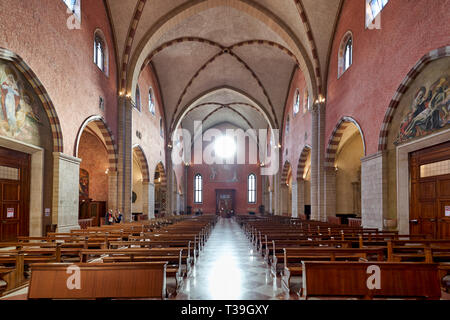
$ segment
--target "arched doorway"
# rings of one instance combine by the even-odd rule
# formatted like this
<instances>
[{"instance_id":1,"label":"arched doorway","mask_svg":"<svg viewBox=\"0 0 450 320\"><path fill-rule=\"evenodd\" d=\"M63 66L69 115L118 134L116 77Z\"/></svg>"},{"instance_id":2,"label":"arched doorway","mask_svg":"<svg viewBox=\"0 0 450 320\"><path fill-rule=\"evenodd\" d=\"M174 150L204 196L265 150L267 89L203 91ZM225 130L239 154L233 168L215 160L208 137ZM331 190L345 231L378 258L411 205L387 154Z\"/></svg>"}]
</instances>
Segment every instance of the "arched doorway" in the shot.
<instances>
[{"instance_id":1,"label":"arched doorway","mask_svg":"<svg viewBox=\"0 0 450 320\"><path fill-rule=\"evenodd\" d=\"M421 58L408 73L395 93L386 113L379 140L379 149L384 167L378 174L386 183L384 192L376 201L383 204L382 210L376 207L370 212L365 213L363 222L367 225L374 224L385 229L397 230L402 234L425 234L437 238L450 238L450 172L448 164L450 160L449 144L450 136L450 118L448 112L449 99L448 90L450 79L450 67L449 46L432 51Z\"/></svg>"},{"instance_id":2,"label":"arched doorway","mask_svg":"<svg viewBox=\"0 0 450 320\"><path fill-rule=\"evenodd\" d=\"M167 183L165 169L162 163L160 161L155 169L154 176L154 209L155 217L164 217L167 213Z\"/></svg>"},{"instance_id":3,"label":"arched doorway","mask_svg":"<svg viewBox=\"0 0 450 320\"><path fill-rule=\"evenodd\" d=\"M361 159L365 154L365 146L363 137L359 126L354 119L345 117L341 120L337 126L328 146L327 151L325 167L325 209L326 217L340 217L343 224L349 218L361 217Z\"/></svg>"},{"instance_id":4,"label":"arched doorway","mask_svg":"<svg viewBox=\"0 0 450 320\"><path fill-rule=\"evenodd\" d=\"M102 225L106 211L110 209L117 210L117 158L116 147L113 136L104 119L100 116L91 116L85 120L80 128L78 133L74 152L76 157L81 159L79 188L80 192L79 199L79 219L93 219L93 225Z\"/></svg>"},{"instance_id":5,"label":"arched doorway","mask_svg":"<svg viewBox=\"0 0 450 320\"><path fill-rule=\"evenodd\" d=\"M133 146L133 155L132 178L132 204L131 206L133 218L135 220L147 220L148 218L153 216L149 214L149 194L150 190L149 187L150 179L147 159L142 149L139 145Z\"/></svg>"},{"instance_id":6,"label":"arched doorway","mask_svg":"<svg viewBox=\"0 0 450 320\"><path fill-rule=\"evenodd\" d=\"M311 212L311 150L311 146L305 146L300 156L297 168L297 210L298 216L303 218L308 217L309 219Z\"/></svg>"},{"instance_id":7,"label":"arched doorway","mask_svg":"<svg viewBox=\"0 0 450 320\"><path fill-rule=\"evenodd\" d=\"M53 105L45 89L33 72L21 58L9 50L0 48L0 82L2 86L0 92L0 104L1 108L0 123L0 204L3 210L0 216L0 241L13 241L19 236L42 236L47 228L53 223L58 224L58 217L51 214L56 211L53 205L53 190L58 187L54 179L54 163L53 152L63 152L63 143L59 120ZM71 217L65 222L73 223Z\"/></svg>"}]
</instances>

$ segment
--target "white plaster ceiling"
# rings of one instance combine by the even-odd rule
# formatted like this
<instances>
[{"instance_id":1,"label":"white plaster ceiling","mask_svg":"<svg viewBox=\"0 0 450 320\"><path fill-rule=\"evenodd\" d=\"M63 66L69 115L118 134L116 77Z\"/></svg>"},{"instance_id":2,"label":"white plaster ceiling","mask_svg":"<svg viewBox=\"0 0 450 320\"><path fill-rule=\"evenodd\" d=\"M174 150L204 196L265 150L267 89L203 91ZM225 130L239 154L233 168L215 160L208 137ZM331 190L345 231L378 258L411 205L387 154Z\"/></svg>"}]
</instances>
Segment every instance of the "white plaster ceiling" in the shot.
<instances>
[{"instance_id":1,"label":"white plaster ceiling","mask_svg":"<svg viewBox=\"0 0 450 320\"><path fill-rule=\"evenodd\" d=\"M169 0L147 0L142 8L142 15L138 22L133 39L129 56L124 56L130 30L136 25L133 19L139 0L106 0L110 12L117 45L120 70L124 60L128 64L126 78L128 83L135 83L136 74L150 53L161 45L178 38L193 37L205 39L215 44L188 41L172 45L155 54L151 61L158 77L165 110L167 126L175 128L176 120L204 95L208 96L209 102L217 102L224 97L207 94L217 88L230 87L249 96L252 104L267 112L264 116L254 116L249 107L237 106L237 110L246 116L253 127L261 127L267 116L276 127L282 124L283 111L293 70L297 62L285 52L268 44L253 44L232 48L232 54L224 53L204 67L208 60L222 52L221 47L229 47L243 41L264 40L283 47L296 56L299 66L311 83L315 83L314 74L313 49L307 35L307 29L301 19L294 0ZM341 0L301 0L311 28L317 50L322 77L326 74L328 54ZM249 124L234 112L228 109L223 109L208 118L208 126L218 123L222 120L246 128ZM205 111L188 113L188 121L183 123L183 127L189 127L189 121L201 119L209 111L214 110L214 106L204 107Z\"/></svg>"}]
</instances>

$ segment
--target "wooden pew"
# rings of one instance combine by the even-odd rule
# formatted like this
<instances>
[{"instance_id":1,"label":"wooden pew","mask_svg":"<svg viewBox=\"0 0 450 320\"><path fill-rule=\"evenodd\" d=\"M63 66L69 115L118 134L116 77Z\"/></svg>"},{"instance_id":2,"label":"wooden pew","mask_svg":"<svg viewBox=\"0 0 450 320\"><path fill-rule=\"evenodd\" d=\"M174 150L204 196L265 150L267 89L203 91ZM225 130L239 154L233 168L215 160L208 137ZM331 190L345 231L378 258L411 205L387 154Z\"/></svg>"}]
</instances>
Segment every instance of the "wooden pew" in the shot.
<instances>
[{"instance_id":1,"label":"wooden pew","mask_svg":"<svg viewBox=\"0 0 450 320\"><path fill-rule=\"evenodd\" d=\"M370 299L379 297L384 298L407 298L440 299L441 292L438 275L438 264L418 263L411 263L405 262L401 263L381 262L340 262L336 261L332 262L312 262L304 261L302 264L302 288L300 294L303 298L307 299L311 297L356 297ZM381 269L380 278L380 289L369 289L367 283L373 283L367 280L372 274L368 267L373 265L377 266Z\"/></svg>"},{"instance_id":2,"label":"wooden pew","mask_svg":"<svg viewBox=\"0 0 450 320\"><path fill-rule=\"evenodd\" d=\"M191 273L191 267L188 255L183 255L184 248L127 248L125 249L112 249L108 250L104 249L96 250L84 250L80 251L80 261L84 263L88 262L88 257L94 256L101 258L102 262L107 263L145 262L167 262L166 271L166 276L175 279L175 289L173 293L176 293L180 289L183 284L184 276Z\"/></svg>"},{"instance_id":3,"label":"wooden pew","mask_svg":"<svg viewBox=\"0 0 450 320\"><path fill-rule=\"evenodd\" d=\"M5 263L9 266L7 267L4 266L0 267L0 279L6 283L0 290L0 295L7 294L27 283L24 272L24 255L20 253L17 253L11 256L8 256L8 258L14 258L13 262ZM2 258L0 255L0 264Z\"/></svg>"},{"instance_id":4,"label":"wooden pew","mask_svg":"<svg viewBox=\"0 0 450 320\"><path fill-rule=\"evenodd\" d=\"M277 274L277 261L281 260L284 262L281 274L281 280L284 289L289 293L291 286L290 281L292 276L298 276L302 275L302 263L305 261L334 261L341 260L350 261L371 260L384 261L384 248L362 248L364 249L354 248L312 247L310 248L284 248L283 258L275 256L274 262L271 266L271 272L275 277Z\"/></svg>"},{"instance_id":5,"label":"wooden pew","mask_svg":"<svg viewBox=\"0 0 450 320\"><path fill-rule=\"evenodd\" d=\"M124 299L153 298L164 299L166 292L166 262L145 262L143 263L103 263L57 264L53 263L47 264L35 264L31 265L32 273L28 294L28 299ZM69 289L67 283L70 276L72 275L68 274L69 267L78 267L80 271L80 288Z\"/></svg>"}]
</instances>

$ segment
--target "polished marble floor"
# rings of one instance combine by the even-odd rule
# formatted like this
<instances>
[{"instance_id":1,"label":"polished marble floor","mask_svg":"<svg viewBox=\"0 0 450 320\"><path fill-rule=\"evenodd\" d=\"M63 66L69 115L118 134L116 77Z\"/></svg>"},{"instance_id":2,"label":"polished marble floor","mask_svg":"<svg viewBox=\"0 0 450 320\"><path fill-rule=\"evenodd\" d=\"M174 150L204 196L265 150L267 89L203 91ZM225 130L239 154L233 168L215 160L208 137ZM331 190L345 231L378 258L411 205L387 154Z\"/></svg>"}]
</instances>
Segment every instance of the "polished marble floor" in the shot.
<instances>
[{"instance_id":1,"label":"polished marble floor","mask_svg":"<svg viewBox=\"0 0 450 320\"><path fill-rule=\"evenodd\" d=\"M295 295L288 296L282 291L280 280L273 279L269 270L260 255L253 251L253 247L238 224L232 219L221 219L217 223L210 236L197 262L191 275L185 281L184 287L175 298L186 300L263 300L296 299Z\"/></svg>"}]
</instances>

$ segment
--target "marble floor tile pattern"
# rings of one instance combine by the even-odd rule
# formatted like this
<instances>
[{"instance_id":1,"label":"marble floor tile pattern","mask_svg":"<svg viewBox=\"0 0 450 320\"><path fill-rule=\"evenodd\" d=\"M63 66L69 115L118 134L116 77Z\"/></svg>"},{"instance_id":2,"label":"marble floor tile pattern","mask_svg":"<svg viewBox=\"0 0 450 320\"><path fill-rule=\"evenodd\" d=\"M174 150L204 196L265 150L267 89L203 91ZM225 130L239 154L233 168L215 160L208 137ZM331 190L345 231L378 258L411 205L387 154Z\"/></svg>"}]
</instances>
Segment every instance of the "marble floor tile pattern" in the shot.
<instances>
[{"instance_id":1,"label":"marble floor tile pattern","mask_svg":"<svg viewBox=\"0 0 450 320\"><path fill-rule=\"evenodd\" d=\"M274 279L259 253L255 252L253 247L243 231L233 219L220 218L212 232L190 276L186 278L183 287L174 299L189 300L265 300L296 299L295 295L288 295L283 290L279 279Z\"/></svg>"}]
</instances>

